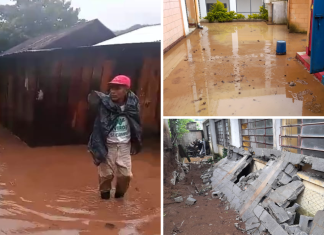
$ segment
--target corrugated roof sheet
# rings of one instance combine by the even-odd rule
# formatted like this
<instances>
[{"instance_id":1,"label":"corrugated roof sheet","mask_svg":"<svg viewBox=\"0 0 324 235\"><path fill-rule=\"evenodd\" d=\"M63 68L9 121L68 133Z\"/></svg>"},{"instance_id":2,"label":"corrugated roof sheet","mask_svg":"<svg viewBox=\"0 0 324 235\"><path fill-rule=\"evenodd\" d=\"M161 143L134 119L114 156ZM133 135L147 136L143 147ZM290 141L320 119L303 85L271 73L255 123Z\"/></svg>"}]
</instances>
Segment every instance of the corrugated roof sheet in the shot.
<instances>
[{"instance_id":1,"label":"corrugated roof sheet","mask_svg":"<svg viewBox=\"0 0 324 235\"><path fill-rule=\"evenodd\" d=\"M161 41L162 33L162 29L161 25L157 25L155 26L150 26L144 27L122 35L116 37L100 43L95 45L96 46L106 45L119 44L137 43Z\"/></svg>"},{"instance_id":2,"label":"corrugated roof sheet","mask_svg":"<svg viewBox=\"0 0 324 235\"><path fill-rule=\"evenodd\" d=\"M78 24L70 28L66 29L60 31L55 33L47 34L34 38L28 40L2 53L1 56L31 50L35 50L57 48L65 48L85 46L91 46L108 39L115 37L115 34L100 22L100 21L96 19L91 21L83 23Z\"/></svg>"}]
</instances>

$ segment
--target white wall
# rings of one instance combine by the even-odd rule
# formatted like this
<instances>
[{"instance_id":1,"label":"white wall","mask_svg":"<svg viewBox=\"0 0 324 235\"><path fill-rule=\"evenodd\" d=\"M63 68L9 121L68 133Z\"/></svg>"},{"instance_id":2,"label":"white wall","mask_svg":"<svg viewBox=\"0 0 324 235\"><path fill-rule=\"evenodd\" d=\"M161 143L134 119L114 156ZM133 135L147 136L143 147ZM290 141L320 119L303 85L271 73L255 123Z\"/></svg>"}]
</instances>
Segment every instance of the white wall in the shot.
<instances>
[{"instance_id":1,"label":"white wall","mask_svg":"<svg viewBox=\"0 0 324 235\"><path fill-rule=\"evenodd\" d=\"M235 11L236 13L236 0L230 0L230 11Z\"/></svg>"},{"instance_id":2,"label":"white wall","mask_svg":"<svg viewBox=\"0 0 324 235\"><path fill-rule=\"evenodd\" d=\"M186 37L189 33L189 27L187 14L186 9L185 0L181 0L181 8L183 19L185 33Z\"/></svg>"},{"instance_id":3,"label":"white wall","mask_svg":"<svg viewBox=\"0 0 324 235\"><path fill-rule=\"evenodd\" d=\"M241 142L241 138L239 119L230 119L230 125L231 145L235 146L236 147L241 147L242 143Z\"/></svg>"},{"instance_id":4,"label":"white wall","mask_svg":"<svg viewBox=\"0 0 324 235\"><path fill-rule=\"evenodd\" d=\"M273 23L278 24L286 24L287 22L287 2L285 1L282 1L278 2L273 2L273 8L272 13Z\"/></svg>"},{"instance_id":5,"label":"white wall","mask_svg":"<svg viewBox=\"0 0 324 235\"><path fill-rule=\"evenodd\" d=\"M273 148L277 150L281 150L280 141L280 131L281 123L281 119L273 119Z\"/></svg>"},{"instance_id":6,"label":"white wall","mask_svg":"<svg viewBox=\"0 0 324 235\"><path fill-rule=\"evenodd\" d=\"M206 1L204 0L200 0L199 3L200 3L199 6L201 15L200 16L202 19L207 16Z\"/></svg>"},{"instance_id":7,"label":"white wall","mask_svg":"<svg viewBox=\"0 0 324 235\"><path fill-rule=\"evenodd\" d=\"M214 153L218 153L217 138L216 132L215 123L214 119L209 119L209 122L211 134L211 139Z\"/></svg>"}]
</instances>

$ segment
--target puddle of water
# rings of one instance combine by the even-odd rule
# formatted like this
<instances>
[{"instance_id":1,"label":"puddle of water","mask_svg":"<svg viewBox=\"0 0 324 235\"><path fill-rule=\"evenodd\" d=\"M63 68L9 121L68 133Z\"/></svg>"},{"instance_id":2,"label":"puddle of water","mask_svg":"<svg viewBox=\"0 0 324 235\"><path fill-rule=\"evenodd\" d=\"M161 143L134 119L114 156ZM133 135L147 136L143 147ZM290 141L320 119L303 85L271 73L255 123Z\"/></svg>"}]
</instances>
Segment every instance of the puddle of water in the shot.
<instances>
[{"instance_id":1,"label":"puddle of water","mask_svg":"<svg viewBox=\"0 0 324 235\"><path fill-rule=\"evenodd\" d=\"M36 235L79 235L80 233L80 231L76 230L53 230L51 231L45 231L29 233L27 234Z\"/></svg>"},{"instance_id":2,"label":"puddle of water","mask_svg":"<svg viewBox=\"0 0 324 235\"><path fill-rule=\"evenodd\" d=\"M42 227L43 225L22 220L12 219L0 218L0 230L2 233L3 234L8 234L15 233L21 231L23 231L27 229L36 228Z\"/></svg>"},{"instance_id":3,"label":"puddle of water","mask_svg":"<svg viewBox=\"0 0 324 235\"><path fill-rule=\"evenodd\" d=\"M134 177L129 190L124 199L112 199L108 201L101 200L97 189L98 185L97 170L92 161L91 156L87 153L86 146L71 146L47 148L29 148L20 142L0 127L0 141L5 148L1 154L2 161L6 164L1 176L0 203L0 228L5 225L4 229L0 231L6 234L16 233L23 234L65 234L69 235L80 234L115 234L129 232L136 234L137 228L160 217L160 156L159 151L145 150L132 160ZM140 234L160 234L160 224L155 223L154 227L144 227ZM151 143L152 148L159 148L159 144ZM105 226L112 223L113 228Z\"/></svg>"},{"instance_id":4,"label":"puddle of water","mask_svg":"<svg viewBox=\"0 0 324 235\"><path fill-rule=\"evenodd\" d=\"M295 59L296 52L305 51L305 41L306 35L298 34L289 34L285 25L268 25L261 23L238 23L204 24L204 29L196 31L178 44L164 55L164 116L212 116L219 115L228 116L232 115L245 116L302 116L323 115L324 107L324 86ZM277 40L285 40L287 44L287 55L276 56L275 52ZM301 92L307 89L313 93L310 101L303 98ZM289 86L291 82L295 82L295 86Z\"/></svg>"}]
</instances>

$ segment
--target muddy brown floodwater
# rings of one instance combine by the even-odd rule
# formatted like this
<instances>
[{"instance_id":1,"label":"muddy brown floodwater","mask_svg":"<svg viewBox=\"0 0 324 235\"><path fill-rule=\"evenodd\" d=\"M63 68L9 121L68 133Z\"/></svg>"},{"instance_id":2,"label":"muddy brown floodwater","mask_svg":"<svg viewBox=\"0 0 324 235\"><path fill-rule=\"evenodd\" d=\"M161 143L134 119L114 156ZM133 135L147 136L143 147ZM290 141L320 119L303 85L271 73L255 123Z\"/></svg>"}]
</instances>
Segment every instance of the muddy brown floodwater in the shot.
<instances>
[{"instance_id":1,"label":"muddy brown floodwater","mask_svg":"<svg viewBox=\"0 0 324 235\"><path fill-rule=\"evenodd\" d=\"M133 171L134 177L129 190L124 199L112 199L108 201L101 201L98 192L98 178L96 168L93 164L85 146L46 147L40 148L30 148L13 136L6 130L0 127L0 234L36 234L53 235L60 234L69 235L88 234L149 235L160 234L160 147L158 142L144 142L144 148L142 154L132 157Z\"/></svg>"},{"instance_id":2,"label":"muddy brown floodwater","mask_svg":"<svg viewBox=\"0 0 324 235\"><path fill-rule=\"evenodd\" d=\"M263 22L250 23L226 23L204 24L202 30L197 29L190 35L179 43L164 55L164 116L183 116L198 115L202 116L213 115L239 115L250 115L254 116L265 115L275 116L280 115L286 116L297 115L323 115L324 105L324 86L312 75L295 58L297 52L305 51L306 41L306 34L289 34L286 25L268 25ZM276 55L276 44L277 40L285 40L287 44L287 55ZM295 86L289 86L292 81Z\"/></svg>"}]
</instances>

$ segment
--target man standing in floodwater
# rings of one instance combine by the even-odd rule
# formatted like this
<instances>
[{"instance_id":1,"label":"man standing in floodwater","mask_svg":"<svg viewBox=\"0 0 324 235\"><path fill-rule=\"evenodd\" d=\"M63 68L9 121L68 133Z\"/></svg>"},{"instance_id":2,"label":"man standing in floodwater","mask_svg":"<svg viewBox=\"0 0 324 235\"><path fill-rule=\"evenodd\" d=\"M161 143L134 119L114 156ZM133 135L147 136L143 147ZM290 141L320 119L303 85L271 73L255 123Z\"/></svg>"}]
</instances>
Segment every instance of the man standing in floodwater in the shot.
<instances>
[{"instance_id":1,"label":"man standing in floodwater","mask_svg":"<svg viewBox=\"0 0 324 235\"><path fill-rule=\"evenodd\" d=\"M89 104L97 110L97 115L94 124L93 131L90 137L88 148L93 157L94 163L98 167L99 181L99 189L101 194L101 198L106 200L110 199L110 192L112 188L113 177L117 177L117 183L116 187L115 198L122 198L128 189L130 181L132 177L131 166L131 156L140 152L141 148L141 139L142 129L140 119L140 110L138 97L130 90L131 84L131 80L127 76L119 75L112 80L109 84L110 92L108 95L96 91L92 91L88 98Z\"/></svg>"}]
</instances>

